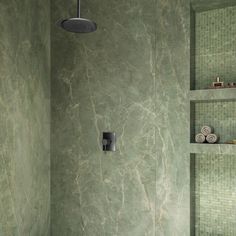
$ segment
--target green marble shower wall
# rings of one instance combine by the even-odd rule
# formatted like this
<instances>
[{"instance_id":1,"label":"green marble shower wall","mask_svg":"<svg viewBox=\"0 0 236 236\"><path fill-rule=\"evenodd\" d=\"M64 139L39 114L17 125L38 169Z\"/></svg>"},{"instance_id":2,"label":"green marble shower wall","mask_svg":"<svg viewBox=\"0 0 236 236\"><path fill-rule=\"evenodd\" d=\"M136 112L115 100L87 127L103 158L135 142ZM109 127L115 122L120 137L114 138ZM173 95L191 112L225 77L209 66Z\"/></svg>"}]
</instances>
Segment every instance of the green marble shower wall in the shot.
<instances>
[{"instance_id":1,"label":"green marble shower wall","mask_svg":"<svg viewBox=\"0 0 236 236\"><path fill-rule=\"evenodd\" d=\"M189 155L188 151L189 131L189 106L188 101L189 79L189 2L185 0L153 0L147 1L135 0L85 0L81 3L82 15L97 22L98 26L97 32L89 34L69 34L54 25L58 19L76 15L76 1L53 0L51 4L52 24L52 42L51 46L52 64L52 76L51 165L51 235L58 236L84 235L91 236L142 236L146 235L188 236L190 232L189 193ZM117 135L117 152L104 154L101 150L101 131L115 131Z\"/></svg>"},{"instance_id":2,"label":"green marble shower wall","mask_svg":"<svg viewBox=\"0 0 236 236\"><path fill-rule=\"evenodd\" d=\"M18 1L12 0L1 0L0 3L0 79L0 236L45 236L49 235L50 191L50 172L49 168L50 160L50 59L49 55L50 51L50 8L49 1L44 0L40 1L33 0L29 1L25 0Z\"/></svg>"}]
</instances>

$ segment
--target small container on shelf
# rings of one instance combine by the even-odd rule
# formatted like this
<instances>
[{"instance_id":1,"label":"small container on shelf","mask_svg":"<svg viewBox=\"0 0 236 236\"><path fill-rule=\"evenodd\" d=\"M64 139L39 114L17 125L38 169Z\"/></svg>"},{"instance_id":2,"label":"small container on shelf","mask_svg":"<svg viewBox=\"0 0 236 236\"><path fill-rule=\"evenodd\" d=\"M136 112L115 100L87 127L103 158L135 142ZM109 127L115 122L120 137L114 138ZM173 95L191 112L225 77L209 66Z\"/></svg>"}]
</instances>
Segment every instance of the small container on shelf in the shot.
<instances>
[{"instance_id":1,"label":"small container on shelf","mask_svg":"<svg viewBox=\"0 0 236 236\"><path fill-rule=\"evenodd\" d=\"M219 76L217 76L215 81L213 82L211 86L207 87L210 89L215 89L230 88L236 88L236 82L233 82L225 83L221 80Z\"/></svg>"},{"instance_id":2,"label":"small container on shelf","mask_svg":"<svg viewBox=\"0 0 236 236\"><path fill-rule=\"evenodd\" d=\"M216 81L212 83L212 86L211 84L210 88L215 89L220 88L224 88L224 82L222 81L221 80L219 76L217 78L216 76Z\"/></svg>"},{"instance_id":3,"label":"small container on shelf","mask_svg":"<svg viewBox=\"0 0 236 236\"><path fill-rule=\"evenodd\" d=\"M225 144L236 144L236 139L232 140L225 142Z\"/></svg>"},{"instance_id":4,"label":"small container on shelf","mask_svg":"<svg viewBox=\"0 0 236 236\"><path fill-rule=\"evenodd\" d=\"M230 82L229 84L228 82L226 86L225 84L225 88L236 88L236 83L234 82Z\"/></svg>"}]
</instances>

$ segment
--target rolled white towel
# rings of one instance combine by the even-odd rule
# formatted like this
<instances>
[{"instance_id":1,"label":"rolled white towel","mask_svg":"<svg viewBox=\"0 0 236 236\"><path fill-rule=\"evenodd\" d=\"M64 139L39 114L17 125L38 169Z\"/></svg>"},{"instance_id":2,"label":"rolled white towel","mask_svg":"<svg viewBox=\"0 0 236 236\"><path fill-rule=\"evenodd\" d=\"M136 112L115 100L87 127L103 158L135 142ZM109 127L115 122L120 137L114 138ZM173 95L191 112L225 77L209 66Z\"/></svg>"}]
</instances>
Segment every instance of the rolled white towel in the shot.
<instances>
[{"instance_id":1,"label":"rolled white towel","mask_svg":"<svg viewBox=\"0 0 236 236\"><path fill-rule=\"evenodd\" d=\"M206 138L204 134L200 133L199 133L195 135L195 139L196 143L204 143L206 140Z\"/></svg>"},{"instance_id":2,"label":"rolled white towel","mask_svg":"<svg viewBox=\"0 0 236 236\"><path fill-rule=\"evenodd\" d=\"M212 144L216 143L219 139L219 136L215 134L208 134L206 138L207 142Z\"/></svg>"},{"instance_id":3,"label":"rolled white towel","mask_svg":"<svg viewBox=\"0 0 236 236\"><path fill-rule=\"evenodd\" d=\"M213 128L210 126L205 125L205 127L204 125L201 129L201 133L205 135L206 136L214 132Z\"/></svg>"}]
</instances>

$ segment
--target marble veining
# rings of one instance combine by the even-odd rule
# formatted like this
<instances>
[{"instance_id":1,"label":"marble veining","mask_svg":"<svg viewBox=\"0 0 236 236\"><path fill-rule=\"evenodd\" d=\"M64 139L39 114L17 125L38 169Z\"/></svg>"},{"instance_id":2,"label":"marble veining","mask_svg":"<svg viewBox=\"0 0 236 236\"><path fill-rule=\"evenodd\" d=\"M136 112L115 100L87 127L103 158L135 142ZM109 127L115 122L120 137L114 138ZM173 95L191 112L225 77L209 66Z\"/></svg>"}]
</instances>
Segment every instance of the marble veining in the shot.
<instances>
[{"instance_id":1,"label":"marble veining","mask_svg":"<svg viewBox=\"0 0 236 236\"><path fill-rule=\"evenodd\" d=\"M0 36L0 92L1 125L0 144L0 236L50 235L49 228L51 224L51 235L60 236L96 235L109 236L188 236L190 231L189 202L189 155L188 151L189 131L189 109L188 98L189 76L189 2L185 0L172 1L156 0L145 1L86 0L82 1L82 16L97 21L98 29L95 33L81 35L68 33L54 25L58 19L76 14L76 2L69 3L61 0L51 1L51 9L48 1L15 1L11 0L0 2L0 25L4 32ZM118 134L117 152L105 154L101 150L101 132L112 130ZM49 163L51 151L51 204L50 201ZM49 79L50 75L50 34L51 38L51 97ZM51 33L48 25L51 10Z\"/></svg>"},{"instance_id":2,"label":"marble veining","mask_svg":"<svg viewBox=\"0 0 236 236\"><path fill-rule=\"evenodd\" d=\"M50 165L50 59L49 55L50 49L50 23L49 25L50 16L49 1L27 1L1 0L0 5L0 26L1 30L0 41L0 131L0 236L45 236L49 235L50 198Z\"/></svg>"},{"instance_id":3,"label":"marble veining","mask_svg":"<svg viewBox=\"0 0 236 236\"><path fill-rule=\"evenodd\" d=\"M56 27L53 23L58 19L75 14L76 1L69 5L65 0L52 1L51 9L52 15L52 111L51 161L52 187L51 214L51 234L56 236L73 235L136 236L189 235L190 226L189 207L189 159L188 148L189 132L188 103L189 73L189 2L184 0L170 1L153 0L149 1L107 1L90 0L82 1L82 16L95 20L99 27L95 33L83 35L70 34ZM101 132L111 130L118 134L117 152L104 154L101 150Z\"/></svg>"}]
</instances>

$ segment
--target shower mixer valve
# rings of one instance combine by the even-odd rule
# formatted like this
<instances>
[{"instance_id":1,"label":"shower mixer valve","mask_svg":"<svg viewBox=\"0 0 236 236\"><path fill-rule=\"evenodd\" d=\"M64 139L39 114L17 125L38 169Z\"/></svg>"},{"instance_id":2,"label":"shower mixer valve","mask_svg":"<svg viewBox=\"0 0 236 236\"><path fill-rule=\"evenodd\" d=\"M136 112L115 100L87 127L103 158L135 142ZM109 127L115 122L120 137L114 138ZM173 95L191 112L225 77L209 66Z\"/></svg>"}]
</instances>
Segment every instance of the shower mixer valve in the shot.
<instances>
[{"instance_id":1,"label":"shower mixer valve","mask_svg":"<svg viewBox=\"0 0 236 236\"><path fill-rule=\"evenodd\" d=\"M107 152L105 151L115 151L116 149L116 136L115 132L103 132L102 142L103 150L103 151Z\"/></svg>"}]
</instances>

